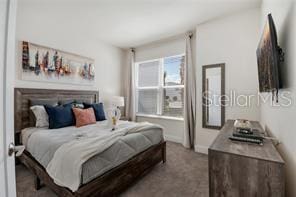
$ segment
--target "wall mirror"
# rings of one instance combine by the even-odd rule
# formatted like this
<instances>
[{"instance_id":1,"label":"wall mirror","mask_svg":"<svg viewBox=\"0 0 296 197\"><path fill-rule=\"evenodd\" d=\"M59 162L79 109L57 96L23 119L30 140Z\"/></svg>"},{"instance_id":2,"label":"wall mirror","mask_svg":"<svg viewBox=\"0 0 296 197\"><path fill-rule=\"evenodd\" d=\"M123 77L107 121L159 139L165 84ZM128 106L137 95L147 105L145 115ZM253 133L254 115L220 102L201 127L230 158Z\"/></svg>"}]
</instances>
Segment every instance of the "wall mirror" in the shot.
<instances>
[{"instance_id":1,"label":"wall mirror","mask_svg":"<svg viewBox=\"0 0 296 197\"><path fill-rule=\"evenodd\" d=\"M216 129L220 129L223 127L225 120L225 107L224 102L225 98L225 63L220 64L206 65L202 67L202 99L203 105L202 110L203 128Z\"/></svg>"}]
</instances>

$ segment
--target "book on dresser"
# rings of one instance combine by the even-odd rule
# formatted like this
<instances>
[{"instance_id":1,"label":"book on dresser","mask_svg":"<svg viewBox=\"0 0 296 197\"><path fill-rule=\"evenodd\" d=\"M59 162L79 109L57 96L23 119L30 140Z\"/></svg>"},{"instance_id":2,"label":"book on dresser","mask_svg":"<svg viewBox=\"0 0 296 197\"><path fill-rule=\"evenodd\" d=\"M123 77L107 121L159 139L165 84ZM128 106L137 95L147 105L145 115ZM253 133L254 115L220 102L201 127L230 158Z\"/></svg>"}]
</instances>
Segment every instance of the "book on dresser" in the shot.
<instances>
[{"instance_id":1,"label":"book on dresser","mask_svg":"<svg viewBox=\"0 0 296 197\"><path fill-rule=\"evenodd\" d=\"M237 196L238 197L271 197L276 196L285 197L285 191L284 161L278 152L270 139L262 139L263 143L259 145L253 143L237 141L234 141L228 138L233 136L234 126L234 120L228 120L208 150L209 164L209 191L210 197L230 196L231 197ZM267 136L267 135L259 123L255 121L251 121L252 130L259 133L263 136Z\"/></svg>"}]
</instances>

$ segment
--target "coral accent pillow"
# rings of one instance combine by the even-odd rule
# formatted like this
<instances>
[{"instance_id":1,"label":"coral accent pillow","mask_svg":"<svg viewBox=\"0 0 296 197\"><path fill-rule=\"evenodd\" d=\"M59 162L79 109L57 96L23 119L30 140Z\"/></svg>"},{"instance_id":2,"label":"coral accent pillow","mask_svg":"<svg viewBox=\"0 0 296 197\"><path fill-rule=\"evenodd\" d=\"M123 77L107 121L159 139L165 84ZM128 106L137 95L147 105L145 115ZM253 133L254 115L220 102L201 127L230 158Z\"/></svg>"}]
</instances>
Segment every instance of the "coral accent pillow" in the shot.
<instances>
[{"instance_id":1,"label":"coral accent pillow","mask_svg":"<svg viewBox=\"0 0 296 197\"><path fill-rule=\"evenodd\" d=\"M83 109L77 108L73 108L73 112L75 116L76 120L76 127L79 127L91 124L95 124L96 123L96 119L95 114L93 108Z\"/></svg>"}]
</instances>

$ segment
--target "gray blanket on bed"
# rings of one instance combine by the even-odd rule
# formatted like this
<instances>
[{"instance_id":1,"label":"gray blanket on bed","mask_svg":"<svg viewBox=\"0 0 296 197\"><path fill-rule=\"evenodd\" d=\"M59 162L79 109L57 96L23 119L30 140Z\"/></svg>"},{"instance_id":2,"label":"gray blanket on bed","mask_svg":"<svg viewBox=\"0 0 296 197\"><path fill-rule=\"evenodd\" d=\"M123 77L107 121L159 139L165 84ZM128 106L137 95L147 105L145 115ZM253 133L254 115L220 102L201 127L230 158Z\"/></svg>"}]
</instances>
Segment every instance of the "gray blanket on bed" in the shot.
<instances>
[{"instance_id":1,"label":"gray blanket on bed","mask_svg":"<svg viewBox=\"0 0 296 197\"><path fill-rule=\"evenodd\" d=\"M143 151L151 146L159 143L163 138L162 130L158 129L152 129L150 130L142 131L138 133L134 133L123 136L115 143L110 147L101 153L92 157L88 161L83 164L82 169L82 176L81 183L84 184L101 175L105 172L117 166L126 161L135 155ZM21 136L26 136L26 143L25 141L26 148L39 163L40 163L45 169L53 157L55 152L61 145L74 139L78 137L75 133L76 132L81 134L81 130L84 129L83 132L87 133L88 126L80 128L70 127L61 129L51 130L49 136L49 130L43 129L36 130L34 127L33 132L28 129L23 131L23 135ZM35 138L34 141L38 141L38 144L34 143L34 145L30 142L30 138ZM104 127L104 122L101 122L99 126Z\"/></svg>"}]
</instances>

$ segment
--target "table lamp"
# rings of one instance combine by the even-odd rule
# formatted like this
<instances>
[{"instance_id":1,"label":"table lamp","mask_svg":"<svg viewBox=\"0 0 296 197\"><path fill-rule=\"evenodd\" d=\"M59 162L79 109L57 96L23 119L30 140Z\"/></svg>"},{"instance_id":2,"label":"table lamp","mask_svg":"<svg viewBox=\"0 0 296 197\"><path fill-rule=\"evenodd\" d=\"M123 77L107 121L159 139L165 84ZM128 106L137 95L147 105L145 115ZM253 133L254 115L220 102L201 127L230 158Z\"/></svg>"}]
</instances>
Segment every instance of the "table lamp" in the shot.
<instances>
[{"instance_id":1,"label":"table lamp","mask_svg":"<svg viewBox=\"0 0 296 197\"><path fill-rule=\"evenodd\" d=\"M118 96L114 96L111 100L111 102L115 109L114 110L114 116L112 116L112 120L114 128L113 130L115 129L116 123L120 118L121 116L121 112L120 107L123 107L124 105L124 97Z\"/></svg>"}]
</instances>

